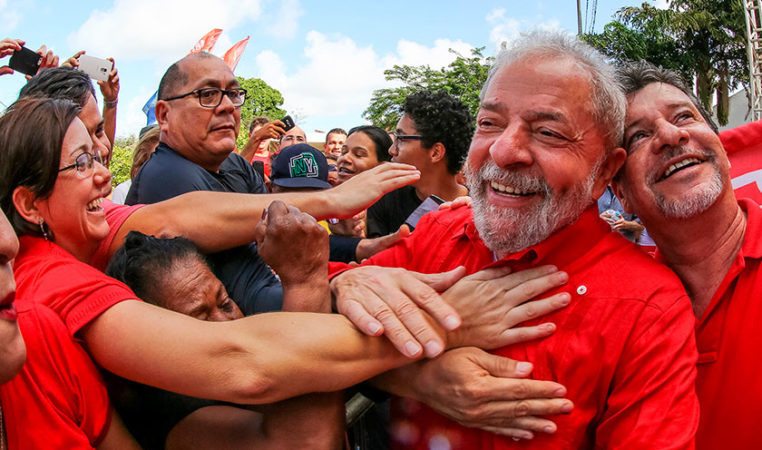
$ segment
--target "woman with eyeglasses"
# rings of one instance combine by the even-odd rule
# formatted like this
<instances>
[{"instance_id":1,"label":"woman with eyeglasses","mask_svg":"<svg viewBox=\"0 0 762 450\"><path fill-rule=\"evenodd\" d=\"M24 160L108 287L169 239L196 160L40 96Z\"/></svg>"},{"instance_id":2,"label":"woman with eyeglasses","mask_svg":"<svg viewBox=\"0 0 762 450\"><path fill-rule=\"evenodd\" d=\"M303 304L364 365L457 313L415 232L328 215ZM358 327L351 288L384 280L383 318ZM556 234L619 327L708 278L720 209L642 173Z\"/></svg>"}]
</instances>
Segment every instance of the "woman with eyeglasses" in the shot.
<instances>
[{"instance_id":1,"label":"woman with eyeglasses","mask_svg":"<svg viewBox=\"0 0 762 450\"><path fill-rule=\"evenodd\" d=\"M270 313L222 323L201 321L142 302L128 287L85 263L110 231L100 204L112 176L92 148L92 142L82 122L77 118L78 108L67 100L23 99L10 106L0 120L0 204L19 238L20 246L14 265L18 298L43 305L56 314L86 360L125 378L186 395L245 404L266 404L309 392L335 391L357 383L375 374L412 361L395 350L386 339L362 336L342 315L303 313ZM4 415L22 421L32 402L39 408L48 408L45 388L29 393L34 399L14 401L3 395ZM41 439L60 423L32 421ZM310 286L310 290L330 300L326 278L324 286ZM79 377L72 382L71 390L82 390ZM91 436L83 442L97 447L97 436ZM107 406L94 409L102 413ZM333 426L342 427L339 419Z\"/></svg>"}]
</instances>

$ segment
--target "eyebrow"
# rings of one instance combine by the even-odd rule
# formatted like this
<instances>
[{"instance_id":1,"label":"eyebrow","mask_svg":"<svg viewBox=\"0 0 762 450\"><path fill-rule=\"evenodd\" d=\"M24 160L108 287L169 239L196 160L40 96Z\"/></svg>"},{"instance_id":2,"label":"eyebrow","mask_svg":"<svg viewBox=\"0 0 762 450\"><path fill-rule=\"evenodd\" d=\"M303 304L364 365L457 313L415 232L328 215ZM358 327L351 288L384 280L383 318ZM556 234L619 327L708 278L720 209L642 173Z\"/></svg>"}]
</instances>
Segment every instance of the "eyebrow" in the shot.
<instances>
[{"instance_id":1,"label":"eyebrow","mask_svg":"<svg viewBox=\"0 0 762 450\"><path fill-rule=\"evenodd\" d=\"M81 145L72 150L69 154L69 156L77 155L78 157L81 153L90 152L90 146L89 148L87 144L81 144Z\"/></svg>"}]
</instances>

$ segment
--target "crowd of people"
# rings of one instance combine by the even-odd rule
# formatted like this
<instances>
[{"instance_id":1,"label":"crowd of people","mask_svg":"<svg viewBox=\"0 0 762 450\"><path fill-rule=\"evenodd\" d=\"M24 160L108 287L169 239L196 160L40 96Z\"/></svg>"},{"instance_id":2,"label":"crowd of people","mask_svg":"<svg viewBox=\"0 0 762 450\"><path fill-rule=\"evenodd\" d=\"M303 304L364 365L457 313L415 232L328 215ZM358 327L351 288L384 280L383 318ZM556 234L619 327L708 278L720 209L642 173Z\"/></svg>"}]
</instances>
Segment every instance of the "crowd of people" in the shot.
<instances>
[{"instance_id":1,"label":"crowd of people","mask_svg":"<svg viewBox=\"0 0 762 450\"><path fill-rule=\"evenodd\" d=\"M762 315L759 299L762 212L755 202L734 196L727 156L711 117L678 75L643 61L616 67L578 39L558 32L535 32L520 37L497 55L481 92L477 117L450 93L422 91L405 98L394 131L368 125L330 129L321 149L311 145L299 125L258 116L248 125L248 144L235 148L247 94L223 59L201 51L171 64L159 83L155 125L141 130L129 179L113 190L109 164L115 134L119 79L116 68L99 85L105 104L99 109L92 80L77 68L81 51L58 67L59 58L42 48L43 63L0 119L0 448L350 448L354 449L593 448L749 448L759 444L754 427L762 415L752 347ZM23 40L0 40L0 58L21 49Z\"/></svg>"}]
</instances>

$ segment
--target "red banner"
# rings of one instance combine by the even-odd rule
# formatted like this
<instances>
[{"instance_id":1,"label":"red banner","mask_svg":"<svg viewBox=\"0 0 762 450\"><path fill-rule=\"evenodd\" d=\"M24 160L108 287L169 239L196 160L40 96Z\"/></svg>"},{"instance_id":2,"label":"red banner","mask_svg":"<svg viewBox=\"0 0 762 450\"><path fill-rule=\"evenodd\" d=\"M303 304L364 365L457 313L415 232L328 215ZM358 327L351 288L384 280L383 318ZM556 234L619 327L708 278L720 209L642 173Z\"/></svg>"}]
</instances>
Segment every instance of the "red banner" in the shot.
<instances>
[{"instance_id":1,"label":"red banner","mask_svg":"<svg viewBox=\"0 0 762 450\"><path fill-rule=\"evenodd\" d=\"M223 30L214 28L210 31L199 40L191 50L189 54L197 53L203 51L210 52L216 43L219 37Z\"/></svg>"},{"instance_id":2,"label":"red banner","mask_svg":"<svg viewBox=\"0 0 762 450\"><path fill-rule=\"evenodd\" d=\"M734 191L737 198L751 198L756 202L762 204L762 121L756 121L731 129L720 132L719 136L728 155L731 165L730 174Z\"/></svg>"},{"instance_id":3,"label":"red banner","mask_svg":"<svg viewBox=\"0 0 762 450\"><path fill-rule=\"evenodd\" d=\"M239 61L241 56L245 49L250 37L248 35L246 38L240 41L231 47L224 55L223 59L233 72L234 71Z\"/></svg>"}]
</instances>

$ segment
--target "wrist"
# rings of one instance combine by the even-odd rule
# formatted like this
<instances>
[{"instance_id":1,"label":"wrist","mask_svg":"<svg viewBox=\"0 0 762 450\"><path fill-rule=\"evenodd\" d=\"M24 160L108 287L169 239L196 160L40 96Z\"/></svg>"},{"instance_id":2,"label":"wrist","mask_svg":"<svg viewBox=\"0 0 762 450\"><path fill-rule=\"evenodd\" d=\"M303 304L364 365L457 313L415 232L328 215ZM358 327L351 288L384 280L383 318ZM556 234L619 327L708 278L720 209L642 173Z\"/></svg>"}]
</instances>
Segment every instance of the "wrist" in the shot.
<instances>
[{"instance_id":1,"label":"wrist","mask_svg":"<svg viewBox=\"0 0 762 450\"><path fill-rule=\"evenodd\" d=\"M111 109L116 107L117 106L118 100L116 97L114 100L108 100L104 99L104 107L108 109Z\"/></svg>"}]
</instances>

